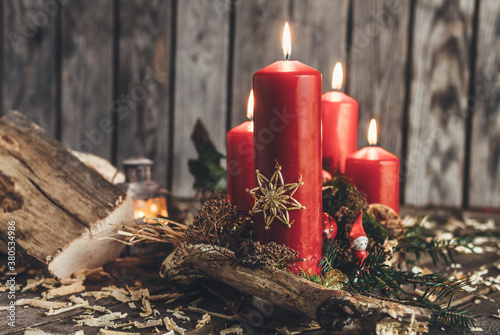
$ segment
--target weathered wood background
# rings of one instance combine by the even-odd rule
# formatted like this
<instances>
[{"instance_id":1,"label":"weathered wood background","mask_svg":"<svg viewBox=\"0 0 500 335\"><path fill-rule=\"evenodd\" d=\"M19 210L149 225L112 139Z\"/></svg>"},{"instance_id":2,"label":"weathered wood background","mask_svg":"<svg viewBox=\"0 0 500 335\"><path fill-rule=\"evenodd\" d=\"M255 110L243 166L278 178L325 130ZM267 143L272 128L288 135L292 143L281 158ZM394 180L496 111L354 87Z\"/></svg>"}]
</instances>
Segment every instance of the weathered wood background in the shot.
<instances>
[{"instance_id":1,"label":"weathered wood background","mask_svg":"<svg viewBox=\"0 0 500 335\"><path fill-rule=\"evenodd\" d=\"M334 62L343 61L346 77L345 91L360 102L359 147L366 145L366 132L370 117L379 119L380 145L400 156L404 168L401 180L403 202L407 204L500 208L500 2L496 0L361 0L272 0L2 0L0 9L2 37L0 45L1 114L13 109L19 110L72 148L95 153L117 164L127 156L145 155L156 162L155 177L177 196L192 196L192 179L187 170L187 158L197 156L189 136L198 117L204 121L220 151L225 152L225 132L245 119L246 100L255 71L282 57L281 37L284 20L291 22L293 50L292 56L320 70L324 77L324 91L328 90Z\"/></svg>"}]
</instances>

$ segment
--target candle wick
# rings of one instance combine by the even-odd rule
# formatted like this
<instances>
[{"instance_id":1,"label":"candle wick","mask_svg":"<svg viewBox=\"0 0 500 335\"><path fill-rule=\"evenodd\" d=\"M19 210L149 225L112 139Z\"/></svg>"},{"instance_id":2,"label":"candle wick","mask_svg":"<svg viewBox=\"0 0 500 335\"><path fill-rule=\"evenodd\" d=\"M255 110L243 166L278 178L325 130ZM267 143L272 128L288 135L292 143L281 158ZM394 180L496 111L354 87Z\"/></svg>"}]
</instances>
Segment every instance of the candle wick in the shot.
<instances>
[{"instance_id":1,"label":"candle wick","mask_svg":"<svg viewBox=\"0 0 500 335\"><path fill-rule=\"evenodd\" d=\"M290 60L289 59L289 53L286 53L285 58L286 61Z\"/></svg>"}]
</instances>

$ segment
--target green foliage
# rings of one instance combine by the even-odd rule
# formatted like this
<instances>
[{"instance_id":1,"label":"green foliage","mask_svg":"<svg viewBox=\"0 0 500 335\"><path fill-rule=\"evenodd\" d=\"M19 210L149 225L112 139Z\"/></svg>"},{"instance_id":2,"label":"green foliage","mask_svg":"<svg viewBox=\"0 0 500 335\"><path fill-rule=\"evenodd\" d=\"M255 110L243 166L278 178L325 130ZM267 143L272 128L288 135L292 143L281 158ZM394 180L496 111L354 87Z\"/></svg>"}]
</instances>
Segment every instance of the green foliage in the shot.
<instances>
[{"instance_id":1,"label":"green foliage","mask_svg":"<svg viewBox=\"0 0 500 335\"><path fill-rule=\"evenodd\" d=\"M469 283L467 279L459 279L453 280L447 279L438 274L424 275L417 273L395 270L384 263L388 255L384 250L370 255L362 262L347 262L342 260L337 249L332 246L327 251L321 263L323 274L334 268L339 269L349 277L348 289L361 294L372 296L382 299L388 299L387 295L391 296L390 300L394 300L400 303L426 308L432 311L432 322L437 325L442 325L450 327L450 329L457 328L462 331L473 327L476 316L469 313L469 306L463 305L451 306L455 293L467 291ZM425 292L421 296L417 296L414 291L417 287Z\"/></svg>"},{"instance_id":2,"label":"green foliage","mask_svg":"<svg viewBox=\"0 0 500 335\"><path fill-rule=\"evenodd\" d=\"M344 175L336 175L333 179L324 183L324 186L331 186L333 190L332 196L323 200L323 211L328 213L329 215L334 216L343 206L351 210L360 209L357 211L358 215L360 210L364 210L367 206L366 199L355 187L349 179ZM357 217L352 217L353 222Z\"/></svg>"},{"instance_id":3,"label":"green foliage","mask_svg":"<svg viewBox=\"0 0 500 335\"><path fill-rule=\"evenodd\" d=\"M225 192L226 184L226 170L220 165L220 160L226 156L217 151L214 145L207 145L198 154L199 156L198 160L189 160L188 165L190 173L195 177L195 181L193 187L205 191L214 191Z\"/></svg>"},{"instance_id":4,"label":"green foliage","mask_svg":"<svg viewBox=\"0 0 500 335\"><path fill-rule=\"evenodd\" d=\"M321 276L320 275L310 274L303 270L299 275L301 277L310 281L314 282L314 283L322 285L323 280Z\"/></svg>"},{"instance_id":5,"label":"green foliage","mask_svg":"<svg viewBox=\"0 0 500 335\"><path fill-rule=\"evenodd\" d=\"M433 236L432 232L427 232L420 222L407 230L405 237L400 240L396 248L396 251L401 251L405 253L413 253L418 261L423 254L429 255L432 259L435 266L439 260L443 260L446 263L455 263L453 255L457 247L461 246L473 251L469 244L471 241L469 236L462 236L455 239L445 240L441 240Z\"/></svg>"},{"instance_id":6,"label":"green foliage","mask_svg":"<svg viewBox=\"0 0 500 335\"><path fill-rule=\"evenodd\" d=\"M382 243L383 244L385 240L390 236L386 228L379 223L373 216L365 212L364 211L362 220L364 229L368 237L372 238L372 239L378 243Z\"/></svg>"}]
</instances>

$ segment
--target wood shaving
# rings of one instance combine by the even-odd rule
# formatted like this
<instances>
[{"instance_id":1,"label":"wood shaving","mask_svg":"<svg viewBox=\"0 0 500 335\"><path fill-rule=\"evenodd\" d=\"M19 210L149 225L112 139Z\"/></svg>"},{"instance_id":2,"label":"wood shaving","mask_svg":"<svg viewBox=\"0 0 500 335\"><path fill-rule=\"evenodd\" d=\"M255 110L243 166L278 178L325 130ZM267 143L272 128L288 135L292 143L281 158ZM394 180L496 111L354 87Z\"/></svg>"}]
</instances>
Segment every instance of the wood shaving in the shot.
<instances>
[{"instance_id":1,"label":"wood shaving","mask_svg":"<svg viewBox=\"0 0 500 335\"><path fill-rule=\"evenodd\" d=\"M16 301L16 305L28 305L32 307L34 307L46 309L54 309L61 308L67 306L66 302L49 301L38 299L20 299Z\"/></svg>"},{"instance_id":2,"label":"wood shaving","mask_svg":"<svg viewBox=\"0 0 500 335\"><path fill-rule=\"evenodd\" d=\"M110 296L123 303L129 303L127 302L137 301L141 299L143 294L143 290L142 289L138 290L126 290L122 288L119 288L115 286L110 286L102 288L102 291L106 292L110 292ZM130 293L133 292L133 294Z\"/></svg>"},{"instance_id":3,"label":"wood shaving","mask_svg":"<svg viewBox=\"0 0 500 335\"><path fill-rule=\"evenodd\" d=\"M70 311L88 306L88 302L87 304L77 304L61 308L57 309L50 309L48 312L44 313L48 316L51 316L61 314Z\"/></svg>"},{"instance_id":4,"label":"wood shaving","mask_svg":"<svg viewBox=\"0 0 500 335\"><path fill-rule=\"evenodd\" d=\"M148 289L144 289L142 292L142 305L141 310L144 311L140 313L141 318L142 317L146 317L149 316L153 313L150 301L148 300L149 296L149 291Z\"/></svg>"},{"instance_id":5,"label":"wood shaving","mask_svg":"<svg viewBox=\"0 0 500 335\"><path fill-rule=\"evenodd\" d=\"M136 307L136 306L134 302L129 302L128 305L131 309L135 309Z\"/></svg>"},{"instance_id":6,"label":"wood shaving","mask_svg":"<svg viewBox=\"0 0 500 335\"><path fill-rule=\"evenodd\" d=\"M77 272L78 274L79 272L83 273L87 281L95 282L97 281L108 280L112 278L113 277L102 268L104 267L97 267L99 268L89 269L84 269Z\"/></svg>"},{"instance_id":7,"label":"wood shaving","mask_svg":"<svg viewBox=\"0 0 500 335\"><path fill-rule=\"evenodd\" d=\"M80 282L75 282L69 285L59 287L59 288L52 289L47 292L50 296L54 297L58 297L67 295L81 292L85 290L85 285L84 287L83 282L79 281Z\"/></svg>"},{"instance_id":8,"label":"wood shaving","mask_svg":"<svg viewBox=\"0 0 500 335\"><path fill-rule=\"evenodd\" d=\"M75 320L78 326L83 326L83 325L91 327L110 327L112 328L117 327L113 321L119 319L123 319L127 317L128 313L113 312L115 313L106 314L99 317L87 316L81 316L85 319L79 320Z\"/></svg>"},{"instance_id":9,"label":"wood shaving","mask_svg":"<svg viewBox=\"0 0 500 335\"><path fill-rule=\"evenodd\" d=\"M172 330L181 335L184 335L186 331L185 329L180 327L176 324L174 320L168 317L163 318L163 322L168 331L172 331Z\"/></svg>"},{"instance_id":10,"label":"wood shaving","mask_svg":"<svg viewBox=\"0 0 500 335\"><path fill-rule=\"evenodd\" d=\"M124 332L111 330L105 329L100 329L99 333L97 334L102 335L120 335L124 334L133 335L141 335L140 333L136 333Z\"/></svg>"},{"instance_id":11,"label":"wood shaving","mask_svg":"<svg viewBox=\"0 0 500 335\"><path fill-rule=\"evenodd\" d=\"M228 328L225 329L220 332L220 335L234 334L239 335L243 335L243 330L239 325L235 325L235 326Z\"/></svg>"},{"instance_id":12,"label":"wood shaving","mask_svg":"<svg viewBox=\"0 0 500 335\"><path fill-rule=\"evenodd\" d=\"M44 331L40 329L27 329L24 333L24 335L58 335L58 334L47 332Z\"/></svg>"},{"instance_id":13,"label":"wood shaving","mask_svg":"<svg viewBox=\"0 0 500 335\"><path fill-rule=\"evenodd\" d=\"M182 312L175 312L171 314L173 315L173 316L180 320L186 321L190 321L190 318L189 317L182 314L180 313Z\"/></svg>"},{"instance_id":14,"label":"wood shaving","mask_svg":"<svg viewBox=\"0 0 500 335\"><path fill-rule=\"evenodd\" d=\"M88 301L83 300L81 297L79 297L71 296L70 299L71 302L75 304L83 304L84 306L84 308L89 309L100 312L105 313L111 313L111 311L106 308L107 307L96 305L89 305Z\"/></svg>"},{"instance_id":15,"label":"wood shaving","mask_svg":"<svg viewBox=\"0 0 500 335\"><path fill-rule=\"evenodd\" d=\"M166 293L168 294L154 295L153 295L149 297L149 301L166 300L170 301L171 303L183 295L179 293Z\"/></svg>"},{"instance_id":16,"label":"wood shaving","mask_svg":"<svg viewBox=\"0 0 500 335\"><path fill-rule=\"evenodd\" d=\"M111 291L89 291L85 292L82 292L81 295L83 297L91 296L95 298L97 300L110 297L112 293Z\"/></svg>"},{"instance_id":17,"label":"wood shaving","mask_svg":"<svg viewBox=\"0 0 500 335\"><path fill-rule=\"evenodd\" d=\"M133 301L137 301L140 300L144 293L144 289L141 288L141 284L137 282L135 287L128 287L127 285L127 289ZM148 292L148 298L149 296L149 290Z\"/></svg>"},{"instance_id":18,"label":"wood shaving","mask_svg":"<svg viewBox=\"0 0 500 335\"><path fill-rule=\"evenodd\" d=\"M137 328L141 329L144 328L155 327L163 324L162 320L149 320L144 323L136 321L133 322L133 325Z\"/></svg>"},{"instance_id":19,"label":"wood shaving","mask_svg":"<svg viewBox=\"0 0 500 335\"><path fill-rule=\"evenodd\" d=\"M36 290L38 287L39 286L45 282L45 278L40 278L42 279L29 279L27 280L27 284L21 291L21 293L23 293L27 291L36 291Z\"/></svg>"},{"instance_id":20,"label":"wood shaving","mask_svg":"<svg viewBox=\"0 0 500 335\"><path fill-rule=\"evenodd\" d=\"M203 315L201 319L198 320L196 325L196 329L200 329L205 326L205 325L211 321L211 316L207 313Z\"/></svg>"},{"instance_id":21,"label":"wood shaving","mask_svg":"<svg viewBox=\"0 0 500 335\"><path fill-rule=\"evenodd\" d=\"M79 271L75 273L70 277L68 277L60 279L60 283L63 285L70 285L74 283L81 282L83 282L87 279L84 273L85 272Z\"/></svg>"},{"instance_id":22,"label":"wood shaving","mask_svg":"<svg viewBox=\"0 0 500 335\"><path fill-rule=\"evenodd\" d=\"M212 316L213 317L222 319L230 321L234 321L238 319L239 318L235 315L226 315L218 313L208 311L197 307L189 306L187 308L189 312L190 311L202 314L208 314Z\"/></svg>"}]
</instances>

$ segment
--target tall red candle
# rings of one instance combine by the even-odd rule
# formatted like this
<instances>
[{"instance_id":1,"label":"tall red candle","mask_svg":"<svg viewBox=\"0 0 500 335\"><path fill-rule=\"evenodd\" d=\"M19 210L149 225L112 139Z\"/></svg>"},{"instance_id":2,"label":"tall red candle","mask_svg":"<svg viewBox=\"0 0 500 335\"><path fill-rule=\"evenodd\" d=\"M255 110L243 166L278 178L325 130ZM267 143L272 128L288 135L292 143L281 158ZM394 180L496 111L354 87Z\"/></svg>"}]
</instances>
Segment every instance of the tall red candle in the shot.
<instances>
[{"instance_id":1,"label":"tall red candle","mask_svg":"<svg viewBox=\"0 0 500 335\"><path fill-rule=\"evenodd\" d=\"M321 74L316 70L300 62L288 60L290 47L284 47L286 61L278 61L254 73L253 84L255 97L254 134L255 160L255 169L268 180L256 193L257 202L254 208L258 210L255 216L255 231L257 240L266 243L270 241L286 245L299 252L299 258L305 258L289 268L294 274L304 270L308 272L319 273L318 263L322 256L322 227L321 214L322 210L321 179ZM289 189L280 200L278 194L285 189ZM278 203L275 208L266 208L271 202ZM271 219L269 229L266 229L266 217ZM282 175L273 180L274 173ZM288 221L289 226L282 221ZM256 184L258 188L259 177Z\"/></svg>"},{"instance_id":2,"label":"tall red candle","mask_svg":"<svg viewBox=\"0 0 500 335\"><path fill-rule=\"evenodd\" d=\"M254 199L245 191L254 187L254 147L253 130L254 126L253 121L246 121L232 129L227 134L227 193L229 202L239 210L250 211L254 204ZM253 91L249 95L247 110L247 116L250 120L253 116L254 104Z\"/></svg>"},{"instance_id":3,"label":"tall red candle","mask_svg":"<svg viewBox=\"0 0 500 335\"><path fill-rule=\"evenodd\" d=\"M359 190L366 194L368 203L378 203L386 205L391 208L397 213L399 212L399 181L400 163L398 158L391 153L375 145L377 141L376 136L376 125L373 119L370 124L368 140L371 146L362 149L348 156L346 162L346 176L351 179Z\"/></svg>"},{"instance_id":4,"label":"tall red candle","mask_svg":"<svg viewBox=\"0 0 500 335\"><path fill-rule=\"evenodd\" d=\"M348 155L355 152L357 147L358 117L358 111L359 107L358 102L344 93L339 91L331 91L323 94L322 99L322 106L323 158L331 164L329 172L334 173L336 172L345 173L345 161ZM342 68L340 63L335 64L332 80L332 89L339 90L342 86Z\"/></svg>"}]
</instances>

